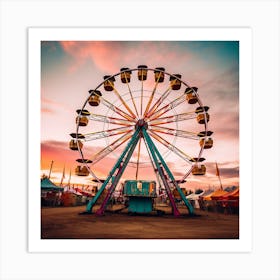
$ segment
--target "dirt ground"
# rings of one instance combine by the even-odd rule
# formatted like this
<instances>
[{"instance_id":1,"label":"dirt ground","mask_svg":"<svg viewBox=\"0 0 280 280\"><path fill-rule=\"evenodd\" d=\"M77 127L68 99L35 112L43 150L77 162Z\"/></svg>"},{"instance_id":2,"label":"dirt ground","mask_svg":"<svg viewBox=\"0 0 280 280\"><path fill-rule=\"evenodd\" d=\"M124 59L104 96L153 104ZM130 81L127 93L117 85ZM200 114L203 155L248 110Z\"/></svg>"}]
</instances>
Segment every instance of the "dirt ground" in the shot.
<instances>
[{"instance_id":1,"label":"dirt ground","mask_svg":"<svg viewBox=\"0 0 280 280\"><path fill-rule=\"evenodd\" d=\"M119 213L113 213L118 207L112 209L103 216L89 215L78 215L85 210L85 206L78 206L74 207L42 208L41 215L41 238L44 239L239 239L239 215L230 215L196 210L194 216L187 216L187 210L183 208L179 208L182 215L179 217L172 216L170 207L158 207L158 209L166 212L163 216L158 216L154 213L147 215L129 215L125 210ZM92 212L95 212L95 207Z\"/></svg>"}]
</instances>

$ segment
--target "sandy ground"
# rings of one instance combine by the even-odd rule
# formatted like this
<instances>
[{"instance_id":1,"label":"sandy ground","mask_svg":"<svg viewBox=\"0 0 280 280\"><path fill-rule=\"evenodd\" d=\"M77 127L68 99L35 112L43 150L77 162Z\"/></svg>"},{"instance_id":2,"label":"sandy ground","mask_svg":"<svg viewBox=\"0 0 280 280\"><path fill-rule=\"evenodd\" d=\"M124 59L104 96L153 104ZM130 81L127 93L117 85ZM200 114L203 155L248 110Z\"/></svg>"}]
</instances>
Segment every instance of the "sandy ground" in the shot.
<instances>
[{"instance_id":1,"label":"sandy ground","mask_svg":"<svg viewBox=\"0 0 280 280\"><path fill-rule=\"evenodd\" d=\"M42 208L41 215L42 220L41 229L41 238L46 239L142 239L237 239L239 236L239 216L208 212L196 210L196 216L188 216L186 208L178 208L182 214L179 218L171 215L171 209L167 207L158 207L158 209L166 211L164 216L157 216L155 213L150 215L129 215L125 210L120 213L106 212L104 216L88 215L79 215L79 213L85 211L85 206L80 206L76 207ZM120 206L116 206L111 210L115 211ZM97 210L94 207L93 211Z\"/></svg>"}]
</instances>

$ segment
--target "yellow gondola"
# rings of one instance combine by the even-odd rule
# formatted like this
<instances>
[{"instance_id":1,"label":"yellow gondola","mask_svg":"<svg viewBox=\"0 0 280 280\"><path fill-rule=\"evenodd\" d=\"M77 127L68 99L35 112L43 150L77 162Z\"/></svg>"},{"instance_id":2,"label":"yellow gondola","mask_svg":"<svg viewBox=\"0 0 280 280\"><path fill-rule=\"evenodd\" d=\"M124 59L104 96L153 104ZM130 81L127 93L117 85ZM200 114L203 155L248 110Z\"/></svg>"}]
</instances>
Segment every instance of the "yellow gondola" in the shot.
<instances>
[{"instance_id":1,"label":"yellow gondola","mask_svg":"<svg viewBox=\"0 0 280 280\"><path fill-rule=\"evenodd\" d=\"M206 139L201 139L200 142L199 141L201 147L205 146L204 147L204 149L208 149L212 148L213 144L213 140L212 138L208 138Z\"/></svg>"},{"instance_id":2,"label":"yellow gondola","mask_svg":"<svg viewBox=\"0 0 280 280\"><path fill-rule=\"evenodd\" d=\"M73 139L69 142L69 148L72 150L78 150L78 146L81 150L83 146L83 145L81 141L77 140L79 141L77 141Z\"/></svg>"},{"instance_id":3,"label":"yellow gondola","mask_svg":"<svg viewBox=\"0 0 280 280\"><path fill-rule=\"evenodd\" d=\"M178 80L181 79L182 76L179 74L173 74L173 76L170 76L170 84L173 90L179 90L181 87L181 82L182 81ZM179 78L180 79L176 79L178 78ZM176 77L173 77L174 76Z\"/></svg>"},{"instance_id":4,"label":"yellow gondola","mask_svg":"<svg viewBox=\"0 0 280 280\"><path fill-rule=\"evenodd\" d=\"M90 90L89 92L91 95L88 101L88 103L92 106L98 106L100 103L100 96L102 96L101 92L97 90Z\"/></svg>"},{"instance_id":5,"label":"yellow gondola","mask_svg":"<svg viewBox=\"0 0 280 280\"><path fill-rule=\"evenodd\" d=\"M209 108L208 106L202 106L204 107L199 107L194 111L198 114L197 116L197 120L199 124L206 124L204 123L209 122L210 117L208 113L206 112L210 109Z\"/></svg>"},{"instance_id":6,"label":"yellow gondola","mask_svg":"<svg viewBox=\"0 0 280 280\"><path fill-rule=\"evenodd\" d=\"M89 172L86 166L82 166L78 165L75 169L75 174L78 176L88 176L89 174Z\"/></svg>"},{"instance_id":7,"label":"yellow gondola","mask_svg":"<svg viewBox=\"0 0 280 280\"><path fill-rule=\"evenodd\" d=\"M77 116L76 121L76 123L80 126L87 126L88 122L88 118L85 116Z\"/></svg>"},{"instance_id":8,"label":"yellow gondola","mask_svg":"<svg viewBox=\"0 0 280 280\"><path fill-rule=\"evenodd\" d=\"M198 102L198 99L195 93L195 91L196 93L198 89L195 87L191 88L187 88L185 91L186 97L187 102L190 104L194 104Z\"/></svg>"},{"instance_id":9,"label":"yellow gondola","mask_svg":"<svg viewBox=\"0 0 280 280\"><path fill-rule=\"evenodd\" d=\"M157 69L156 67L154 72L155 76L155 82L159 82L160 83L164 81L164 74L165 68L161 67L157 67Z\"/></svg>"},{"instance_id":10,"label":"yellow gondola","mask_svg":"<svg viewBox=\"0 0 280 280\"><path fill-rule=\"evenodd\" d=\"M104 89L107 91L113 91L114 87L115 78L108 75L104 76Z\"/></svg>"},{"instance_id":11,"label":"yellow gondola","mask_svg":"<svg viewBox=\"0 0 280 280\"><path fill-rule=\"evenodd\" d=\"M206 124L204 123L209 122L210 117L208 113L201 113L197 115L197 120L199 124Z\"/></svg>"},{"instance_id":12,"label":"yellow gondola","mask_svg":"<svg viewBox=\"0 0 280 280\"><path fill-rule=\"evenodd\" d=\"M147 66L145 65L139 65L138 68L138 79L141 81L143 81L147 79L147 71L148 73Z\"/></svg>"},{"instance_id":13,"label":"yellow gondola","mask_svg":"<svg viewBox=\"0 0 280 280\"><path fill-rule=\"evenodd\" d=\"M129 83L131 78L131 75L132 71L128 68L122 68L119 70L123 73L119 74L121 75L121 79L122 83Z\"/></svg>"},{"instance_id":14,"label":"yellow gondola","mask_svg":"<svg viewBox=\"0 0 280 280\"><path fill-rule=\"evenodd\" d=\"M206 171L206 166L204 165L195 165L192 170L192 174L196 176L201 175L205 175Z\"/></svg>"}]
</instances>

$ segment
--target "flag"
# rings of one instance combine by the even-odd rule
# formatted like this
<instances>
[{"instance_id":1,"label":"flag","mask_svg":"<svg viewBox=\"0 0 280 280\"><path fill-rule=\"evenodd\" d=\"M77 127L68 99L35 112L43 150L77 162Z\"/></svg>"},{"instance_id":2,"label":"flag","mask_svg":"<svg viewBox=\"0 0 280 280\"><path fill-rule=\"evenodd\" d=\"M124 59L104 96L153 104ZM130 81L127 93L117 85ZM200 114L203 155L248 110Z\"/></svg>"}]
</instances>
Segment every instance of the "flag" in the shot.
<instances>
[{"instance_id":1,"label":"flag","mask_svg":"<svg viewBox=\"0 0 280 280\"><path fill-rule=\"evenodd\" d=\"M216 176L220 176L219 167L218 169L217 161L216 163Z\"/></svg>"},{"instance_id":2,"label":"flag","mask_svg":"<svg viewBox=\"0 0 280 280\"><path fill-rule=\"evenodd\" d=\"M70 170L68 182L69 187L70 186L71 176L71 168Z\"/></svg>"},{"instance_id":3,"label":"flag","mask_svg":"<svg viewBox=\"0 0 280 280\"><path fill-rule=\"evenodd\" d=\"M50 179L51 174L54 161L52 159L50 168L49 172L48 179Z\"/></svg>"},{"instance_id":4,"label":"flag","mask_svg":"<svg viewBox=\"0 0 280 280\"><path fill-rule=\"evenodd\" d=\"M62 177L64 180L65 176L65 164L64 167Z\"/></svg>"},{"instance_id":5,"label":"flag","mask_svg":"<svg viewBox=\"0 0 280 280\"><path fill-rule=\"evenodd\" d=\"M61 187L63 182L63 181L65 177L65 164L64 166L62 176L60 184Z\"/></svg>"}]
</instances>

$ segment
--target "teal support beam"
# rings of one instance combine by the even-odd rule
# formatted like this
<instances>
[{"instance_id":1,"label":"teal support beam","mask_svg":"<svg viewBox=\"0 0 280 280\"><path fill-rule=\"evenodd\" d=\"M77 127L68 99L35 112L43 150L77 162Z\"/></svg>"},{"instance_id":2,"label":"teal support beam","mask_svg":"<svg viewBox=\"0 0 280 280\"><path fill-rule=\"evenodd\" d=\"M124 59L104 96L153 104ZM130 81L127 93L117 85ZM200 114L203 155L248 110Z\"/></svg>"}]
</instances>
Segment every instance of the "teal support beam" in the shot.
<instances>
[{"instance_id":1,"label":"teal support beam","mask_svg":"<svg viewBox=\"0 0 280 280\"><path fill-rule=\"evenodd\" d=\"M162 157L160 153L154 144L151 138L145 130L143 128L143 133L144 137L148 142L151 152L154 150L155 153L159 159L167 173L172 182L172 183L176 188L185 204L190 214L193 214L194 212L193 206L191 204L186 198L182 191L178 185L173 175Z\"/></svg>"},{"instance_id":2,"label":"teal support beam","mask_svg":"<svg viewBox=\"0 0 280 280\"><path fill-rule=\"evenodd\" d=\"M110 181L115 172L119 167L121 163L131 146L135 141L135 140L140 138L139 137L140 128L138 128L133 134L131 139L127 145L121 156L117 161L113 168L110 172L107 178L104 182L99 190L92 200L91 199L87 205L86 210L87 213L91 213L93 207L103 191Z\"/></svg>"},{"instance_id":3,"label":"teal support beam","mask_svg":"<svg viewBox=\"0 0 280 280\"><path fill-rule=\"evenodd\" d=\"M100 207L97 211L96 214L99 215L103 215L105 211L106 206L109 200L119 181L123 173L126 168L133 153L140 138L138 133L137 137L131 142L128 150L123 152L123 154L125 154L117 169L117 173L114 178L114 180L111 185L105 198Z\"/></svg>"},{"instance_id":4,"label":"teal support beam","mask_svg":"<svg viewBox=\"0 0 280 280\"><path fill-rule=\"evenodd\" d=\"M173 214L175 216L180 216L180 213L177 207L173 196L170 189L169 184L166 179L161 166L160 165L158 160L162 163L162 160L164 159L158 159L157 156L155 152L157 150L148 134L144 128L143 127L142 131L145 141L147 144L147 148L148 148L150 152L159 174L164 185L166 189L168 197L169 197L172 208Z\"/></svg>"}]
</instances>

